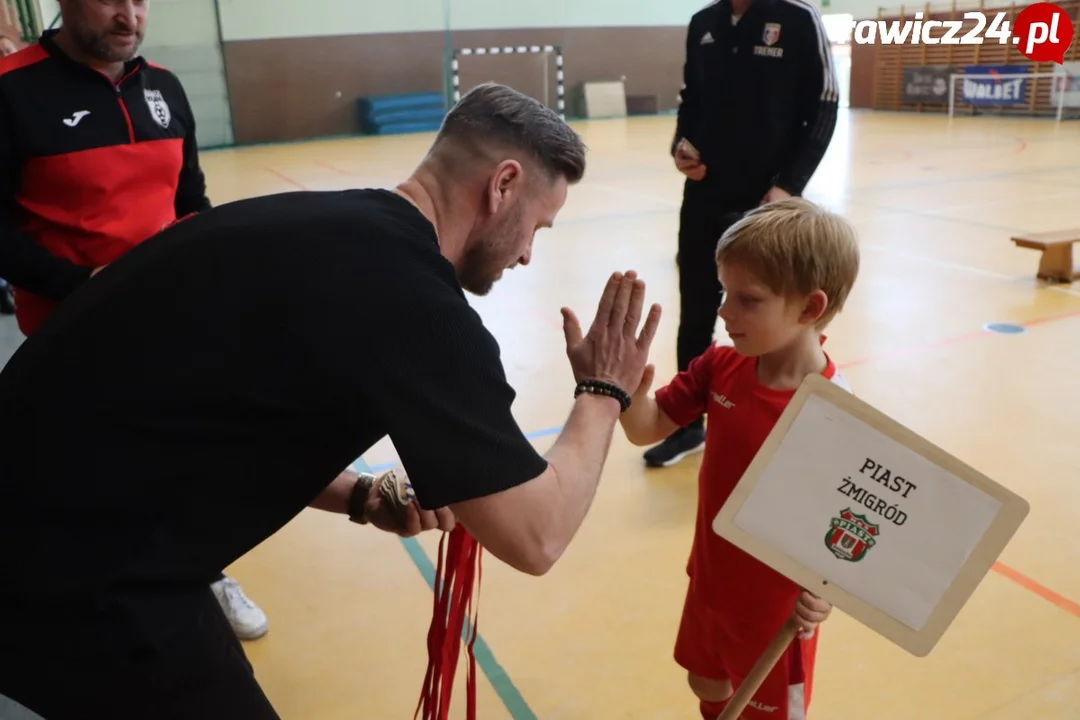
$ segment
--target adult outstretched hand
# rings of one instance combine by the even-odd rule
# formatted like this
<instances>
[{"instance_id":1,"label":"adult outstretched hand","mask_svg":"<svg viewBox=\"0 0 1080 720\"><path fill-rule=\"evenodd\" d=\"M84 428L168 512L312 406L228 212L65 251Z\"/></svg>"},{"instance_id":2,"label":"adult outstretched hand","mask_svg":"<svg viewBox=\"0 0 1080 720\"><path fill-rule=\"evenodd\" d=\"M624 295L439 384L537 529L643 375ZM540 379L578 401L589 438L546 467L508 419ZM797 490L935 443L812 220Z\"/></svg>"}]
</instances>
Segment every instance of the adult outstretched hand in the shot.
<instances>
[{"instance_id":1,"label":"adult outstretched hand","mask_svg":"<svg viewBox=\"0 0 1080 720\"><path fill-rule=\"evenodd\" d=\"M596 380L613 384L631 394L640 384L647 361L650 347L661 316L661 306L653 303L639 334L645 295L645 284L633 270L624 274L617 272L611 276L601 297L593 323L584 337L578 319L570 308L562 308L567 355L573 370L575 381Z\"/></svg>"}]
</instances>

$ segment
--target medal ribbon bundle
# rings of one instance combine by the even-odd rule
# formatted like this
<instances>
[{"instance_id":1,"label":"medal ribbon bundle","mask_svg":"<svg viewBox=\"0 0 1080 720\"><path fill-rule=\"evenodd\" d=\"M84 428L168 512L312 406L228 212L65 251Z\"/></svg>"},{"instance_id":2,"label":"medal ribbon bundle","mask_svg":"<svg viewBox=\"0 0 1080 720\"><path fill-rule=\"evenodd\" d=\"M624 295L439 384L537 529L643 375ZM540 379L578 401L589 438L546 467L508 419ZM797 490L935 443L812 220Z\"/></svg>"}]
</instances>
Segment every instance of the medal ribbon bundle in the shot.
<instances>
[{"instance_id":1,"label":"medal ribbon bundle","mask_svg":"<svg viewBox=\"0 0 1080 720\"><path fill-rule=\"evenodd\" d=\"M479 589L482 575L481 558L482 548L463 526L457 525L450 533L444 534L440 541L434 592L434 609L428 635L428 649L429 661L423 689L413 720L447 720L460 647L466 618L470 618L466 643L468 662L466 670L466 719L476 719L476 666L474 647L477 635ZM474 579L476 587L475 615L473 592Z\"/></svg>"},{"instance_id":2,"label":"medal ribbon bundle","mask_svg":"<svg viewBox=\"0 0 1080 720\"><path fill-rule=\"evenodd\" d=\"M428 634L428 666L420 699L413 720L448 720L452 692L464 631L468 658L466 672L466 720L476 720L476 664L474 650L477 633L479 589L482 575L481 558L482 548L463 526L459 525L440 539L433 594L434 606ZM410 484L392 469L373 479L383 498L392 503L402 512L415 497ZM474 582L477 604L474 608Z\"/></svg>"}]
</instances>

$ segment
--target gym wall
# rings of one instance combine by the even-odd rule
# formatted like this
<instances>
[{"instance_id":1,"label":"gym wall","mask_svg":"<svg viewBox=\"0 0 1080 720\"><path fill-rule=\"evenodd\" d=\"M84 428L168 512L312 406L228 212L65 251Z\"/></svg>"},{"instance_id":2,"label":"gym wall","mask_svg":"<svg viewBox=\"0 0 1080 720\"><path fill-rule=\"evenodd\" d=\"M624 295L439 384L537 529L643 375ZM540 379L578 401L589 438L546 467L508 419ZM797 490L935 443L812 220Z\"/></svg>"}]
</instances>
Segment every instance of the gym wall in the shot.
<instances>
[{"instance_id":1,"label":"gym wall","mask_svg":"<svg viewBox=\"0 0 1080 720\"><path fill-rule=\"evenodd\" d=\"M534 45L560 45L565 56L565 86L571 115L575 92L583 81L625 78L627 95L654 96L659 110L674 109L680 87L686 25L691 15L705 4L702 0L555 0L548 2L493 0L390 0L386 1L322 0L303 3L261 0L219 0L221 24L237 142L283 140L355 132L357 98L384 94L443 91L446 55L449 48ZM539 54L463 58L459 67L463 89L489 79L508 84L536 97L543 97L545 78L551 105L555 100L554 59Z\"/></svg>"},{"instance_id":2,"label":"gym wall","mask_svg":"<svg viewBox=\"0 0 1080 720\"><path fill-rule=\"evenodd\" d=\"M325 137L359 132L358 99L375 95L445 91L449 51L456 48L556 45L563 51L567 115L580 114L579 92L584 81L622 80L631 99L661 113L675 109L681 84L687 22L709 0L269 0L152 0L144 55L178 73L187 88L199 122L199 141L204 147ZM462 89L490 79L508 84L555 105L556 90L554 57L531 54L463 57L459 65ZM850 12L856 17L875 17L878 0L815 0L823 13ZM57 15L56 0L38 0L45 25Z\"/></svg>"}]
</instances>

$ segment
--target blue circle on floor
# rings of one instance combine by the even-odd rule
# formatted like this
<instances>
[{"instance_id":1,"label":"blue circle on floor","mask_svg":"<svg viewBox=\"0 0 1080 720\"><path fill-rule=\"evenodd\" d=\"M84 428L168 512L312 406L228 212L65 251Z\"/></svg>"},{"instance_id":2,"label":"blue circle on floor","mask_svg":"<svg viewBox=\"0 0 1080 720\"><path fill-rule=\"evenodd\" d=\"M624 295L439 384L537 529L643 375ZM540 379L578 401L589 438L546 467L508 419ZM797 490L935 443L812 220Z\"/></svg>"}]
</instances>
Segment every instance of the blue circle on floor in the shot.
<instances>
[{"instance_id":1,"label":"blue circle on floor","mask_svg":"<svg viewBox=\"0 0 1080 720\"><path fill-rule=\"evenodd\" d=\"M990 332L1001 334L1013 335L1026 333L1026 329L1021 325L1010 323L989 323L984 325L984 329Z\"/></svg>"}]
</instances>

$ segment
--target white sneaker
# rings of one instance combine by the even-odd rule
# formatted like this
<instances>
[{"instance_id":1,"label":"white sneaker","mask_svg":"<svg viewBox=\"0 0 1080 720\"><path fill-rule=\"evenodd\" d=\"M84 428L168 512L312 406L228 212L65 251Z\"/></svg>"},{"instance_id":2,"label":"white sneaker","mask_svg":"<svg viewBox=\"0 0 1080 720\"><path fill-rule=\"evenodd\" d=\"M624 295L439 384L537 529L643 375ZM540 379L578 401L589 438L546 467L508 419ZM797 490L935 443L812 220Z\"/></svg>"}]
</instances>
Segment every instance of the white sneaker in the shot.
<instances>
[{"instance_id":1,"label":"white sneaker","mask_svg":"<svg viewBox=\"0 0 1080 720\"><path fill-rule=\"evenodd\" d=\"M226 576L210 586L217 600L238 638L245 640L253 640L261 637L268 632L268 620L264 612L246 596L238 582L233 578Z\"/></svg>"}]
</instances>

